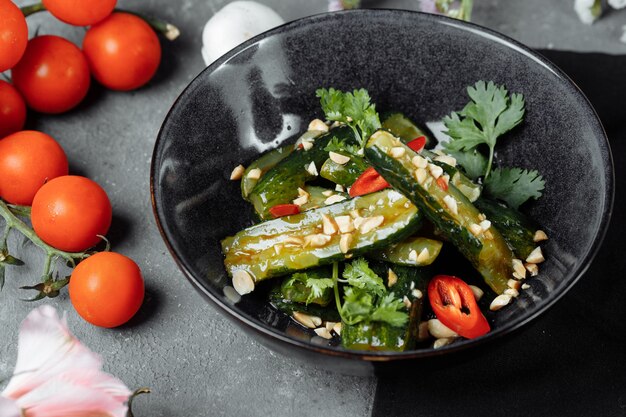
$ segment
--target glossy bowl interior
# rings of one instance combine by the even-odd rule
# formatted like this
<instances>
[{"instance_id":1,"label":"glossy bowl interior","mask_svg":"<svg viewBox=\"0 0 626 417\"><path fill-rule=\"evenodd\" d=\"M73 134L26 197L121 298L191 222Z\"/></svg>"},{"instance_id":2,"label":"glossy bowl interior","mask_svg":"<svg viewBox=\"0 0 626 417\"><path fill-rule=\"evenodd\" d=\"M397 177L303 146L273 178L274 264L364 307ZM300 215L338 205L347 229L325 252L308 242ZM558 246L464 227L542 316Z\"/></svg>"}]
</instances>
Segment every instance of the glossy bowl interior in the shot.
<instances>
[{"instance_id":1,"label":"glossy bowl interior","mask_svg":"<svg viewBox=\"0 0 626 417\"><path fill-rule=\"evenodd\" d=\"M312 16L271 30L234 49L201 73L178 98L161 127L153 154L151 186L157 222L170 251L193 286L244 329L279 351L300 355L319 362L330 362L349 372L369 367L371 362L422 358L442 355L484 344L530 321L560 298L586 270L603 236L611 213L613 193L612 162L607 140L596 114L578 88L550 62L516 42L484 28L436 16L397 10L360 10ZM467 103L465 88L479 80L491 80L525 96L527 113L524 122L498 144L497 159L507 165L539 170L548 183L541 199L527 207L529 214L540 222L551 239L543 246L547 257L539 276L528 281L532 288L523 292L513 304L492 316L492 332L480 339L456 343L438 350L424 349L398 353L367 353L342 350L291 323L287 317L273 310L261 296L251 295L234 304L222 291L229 283L223 267L219 240L254 223L252 208L240 197L239 182L229 180L230 171L238 164L248 164L261 153L295 139L313 118L322 116L314 91L321 86L343 89L367 88L379 110L400 110L419 123L438 120Z\"/></svg>"}]
</instances>

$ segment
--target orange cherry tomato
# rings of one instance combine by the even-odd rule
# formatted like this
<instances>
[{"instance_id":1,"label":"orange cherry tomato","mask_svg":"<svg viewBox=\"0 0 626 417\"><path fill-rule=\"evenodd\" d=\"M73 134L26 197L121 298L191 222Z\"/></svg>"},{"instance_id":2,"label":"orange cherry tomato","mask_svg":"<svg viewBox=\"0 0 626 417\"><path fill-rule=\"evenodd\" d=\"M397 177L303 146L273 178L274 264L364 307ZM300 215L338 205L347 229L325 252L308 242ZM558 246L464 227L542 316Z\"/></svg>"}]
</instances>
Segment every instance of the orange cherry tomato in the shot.
<instances>
[{"instance_id":1,"label":"orange cherry tomato","mask_svg":"<svg viewBox=\"0 0 626 417\"><path fill-rule=\"evenodd\" d=\"M129 258L120 254L111 252L99 252L89 257L78 264L71 275L69 286L69 293L72 304L79 315L88 322L94 325L107 328L117 327L125 323L135 315L141 306L144 298L144 282L139 268L135 262Z\"/></svg>"},{"instance_id":2,"label":"orange cherry tomato","mask_svg":"<svg viewBox=\"0 0 626 417\"><path fill-rule=\"evenodd\" d=\"M104 19L112 13L116 5L117 0L43 0L44 7L54 16L58 19L66 23L77 26L87 26L95 24Z\"/></svg>"},{"instance_id":3,"label":"orange cherry tomato","mask_svg":"<svg viewBox=\"0 0 626 417\"><path fill-rule=\"evenodd\" d=\"M71 109L80 103L87 93L90 85L90 76L88 64L81 50L66 39L51 35L34 37L29 42L23 57L20 61L12 70L13 82L25 99L28 107L43 113L61 113Z\"/></svg>"},{"instance_id":4,"label":"orange cherry tomato","mask_svg":"<svg viewBox=\"0 0 626 417\"><path fill-rule=\"evenodd\" d=\"M87 31L83 43L83 50L87 58L92 73L96 80L104 86L111 89L125 91L136 89L147 83L154 75L159 65L161 57L161 48L158 37L152 28L142 19L132 14L115 12L101 22L93 26Z\"/></svg>"},{"instance_id":5,"label":"orange cherry tomato","mask_svg":"<svg viewBox=\"0 0 626 417\"><path fill-rule=\"evenodd\" d=\"M60 176L67 175L68 171L68 161L65 153L60 145L51 137L45 133L34 131L22 131L9 135L0 141L0 197L9 203L21 205L31 205L34 197L38 190L48 181Z\"/></svg>"},{"instance_id":6,"label":"orange cherry tomato","mask_svg":"<svg viewBox=\"0 0 626 417\"><path fill-rule=\"evenodd\" d=\"M437 318L446 326L461 336L469 339L478 337L489 332L490 328L489 324L477 305L474 295L469 286L462 280L453 276L441 275L437 275L430 282L428 288L428 297L433 310Z\"/></svg>"},{"instance_id":7,"label":"orange cherry tomato","mask_svg":"<svg viewBox=\"0 0 626 417\"><path fill-rule=\"evenodd\" d=\"M275 218L301 213L300 212L299 206L295 204L281 204L273 206L269 210L270 214Z\"/></svg>"},{"instance_id":8,"label":"orange cherry tomato","mask_svg":"<svg viewBox=\"0 0 626 417\"><path fill-rule=\"evenodd\" d=\"M371 193L390 187L390 185L373 167L369 167L360 175L351 187L349 193L350 197L354 197Z\"/></svg>"},{"instance_id":9,"label":"orange cherry tomato","mask_svg":"<svg viewBox=\"0 0 626 417\"><path fill-rule=\"evenodd\" d=\"M107 232L110 226L112 217L112 208L106 192L95 182L87 178L78 176L62 176L51 180L38 190L33 200L31 212L31 219L33 228L37 235L45 242L54 247L65 251L74 252L83 251L97 244Z\"/></svg>"},{"instance_id":10,"label":"orange cherry tomato","mask_svg":"<svg viewBox=\"0 0 626 417\"><path fill-rule=\"evenodd\" d=\"M25 18L20 9L10 0L0 0L0 72L3 72L15 66L22 56L27 46L28 38L28 30Z\"/></svg>"},{"instance_id":11,"label":"orange cherry tomato","mask_svg":"<svg viewBox=\"0 0 626 417\"><path fill-rule=\"evenodd\" d=\"M0 80L0 139L12 133L19 131L24 127L26 116L26 106L24 100L15 87L6 81Z\"/></svg>"}]
</instances>

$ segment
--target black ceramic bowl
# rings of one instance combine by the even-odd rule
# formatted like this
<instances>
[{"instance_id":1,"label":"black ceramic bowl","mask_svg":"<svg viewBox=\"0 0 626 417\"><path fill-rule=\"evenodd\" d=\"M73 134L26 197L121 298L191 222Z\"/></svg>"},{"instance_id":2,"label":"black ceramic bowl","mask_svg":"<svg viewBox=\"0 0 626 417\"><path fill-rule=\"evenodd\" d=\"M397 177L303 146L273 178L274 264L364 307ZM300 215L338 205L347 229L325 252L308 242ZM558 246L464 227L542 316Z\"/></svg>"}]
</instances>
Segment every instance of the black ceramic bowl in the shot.
<instances>
[{"instance_id":1,"label":"black ceramic bowl","mask_svg":"<svg viewBox=\"0 0 626 417\"><path fill-rule=\"evenodd\" d=\"M613 198L612 158L604 131L593 109L578 88L554 65L522 45L488 29L436 16L397 10L361 10L315 16L292 22L263 34L239 46L205 69L185 90L172 107L158 135L152 162L152 193L158 226L173 256L194 287L247 332L277 350L348 372L360 372L372 369L375 364L404 364L409 360L448 356L454 352L482 350L487 343L524 325L550 307L581 277L592 259L608 224ZM497 159L505 164L540 170L547 183L543 198L527 207L529 214L540 222L551 238L543 247L547 257L539 276L528 281L532 288L522 292L513 304L493 315L491 333L479 339L462 341L437 350L426 349L397 353L367 353L342 350L304 330L276 311L260 296L248 295L235 304L222 291L230 283L224 271L219 240L254 223L251 207L240 197L239 181L229 181L230 172L237 164L248 164L261 153L295 139L313 118L322 116L314 91L321 86L343 89L367 88L379 110L390 109L401 111L420 123L439 119L467 103L465 88L479 80L491 80L525 96L527 113L524 122L499 143Z\"/></svg>"}]
</instances>

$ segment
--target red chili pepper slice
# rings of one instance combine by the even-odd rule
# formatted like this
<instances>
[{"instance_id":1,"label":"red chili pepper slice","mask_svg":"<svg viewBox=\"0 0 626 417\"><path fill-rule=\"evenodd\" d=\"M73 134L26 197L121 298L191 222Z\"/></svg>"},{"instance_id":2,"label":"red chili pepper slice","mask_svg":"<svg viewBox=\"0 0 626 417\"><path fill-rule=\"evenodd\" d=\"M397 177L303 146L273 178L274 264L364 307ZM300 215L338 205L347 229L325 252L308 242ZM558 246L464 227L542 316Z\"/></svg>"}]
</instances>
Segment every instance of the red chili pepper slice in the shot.
<instances>
[{"instance_id":1,"label":"red chili pepper slice","mask_svg":"<svg viewBox=\"0 0 626 417\"><path fill-rule=\"evenodd\" d=\"M300 212L299 206L295 204L281 204L273 206L269 209L269 213L275 218L301 213Z\"/></svg>"},{"instance_id":2,"label":"red chili pepper slice","mask_svg":"<svg viewBox=\"0 0 626 417\"><path fill-rule=\"evenodd\" d=\"M390 185L373 167L369 167L358 177L350 189L349 196L354 197L371 193L390 187Z\"/></svg>"},{"instance_id":3,"label":"red chili pepper slice","mask_svg":"<svg viewBox=\"0 0 626 417\"><path fill-rule=\"evenodd\" d=\"M444 191L447 191L448 189L448 184L446 180L441 175L436 181L437 185Z\"/></svg>"},{"instance_id":4,"label":"red chili pepper slice","mask_svg":"<svg viewBox=\"0 0 626 417\"><path fill-rule=\"evenodd\" d=\"M474 295L469 286L462 280L453 276L441 275L437 275L430 282L428 288L428 297L433 310L437 318L446 326L461 336L470 339L478 337L485 334L491 330L489 324L477 305Z\"/></svg>"},{"instance_id":5,"label":"red chili pepper slice","mask_svg":"<svg viewBox=\"0 0 626 417\"><path fill-rule=\"evenodd\" d=\"M425 147L426 143L426 138L425 136L421 136L414 139L407 143L407 146L416 152L420 152Z\"/></svg>"}]
</instances>

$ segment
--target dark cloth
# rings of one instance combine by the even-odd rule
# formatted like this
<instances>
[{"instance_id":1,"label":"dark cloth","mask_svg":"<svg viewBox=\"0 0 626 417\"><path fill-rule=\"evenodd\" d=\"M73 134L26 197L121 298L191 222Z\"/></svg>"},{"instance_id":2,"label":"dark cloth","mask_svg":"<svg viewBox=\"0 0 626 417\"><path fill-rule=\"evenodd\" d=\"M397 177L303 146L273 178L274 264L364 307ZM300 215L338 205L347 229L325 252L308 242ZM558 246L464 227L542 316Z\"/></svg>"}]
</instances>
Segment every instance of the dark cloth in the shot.
<instances>
[{"instance_id":1,"label":"dark cloth","mask_svg":"<svg viewBox=\"0 0 626 417\"><path fill-rule=\"evenodd\" d=\"M609 137L615 166L616 187L613 214L607 235L597 256L585 275L555 306L526 327L486 350L485 354L470 361L448 364L438 369L420 370L418 365L411 377L384 376L379 379L372 415L377 417L398 416L424 417L437 416L533 416L626 416L626 256L624 252L626 235L626 219L621 210L625 208L626 162L626 57L594 53L578 53L544 50L539 52L555 63L581 88L597 111Z\"/></svg>"}]
</instances>

